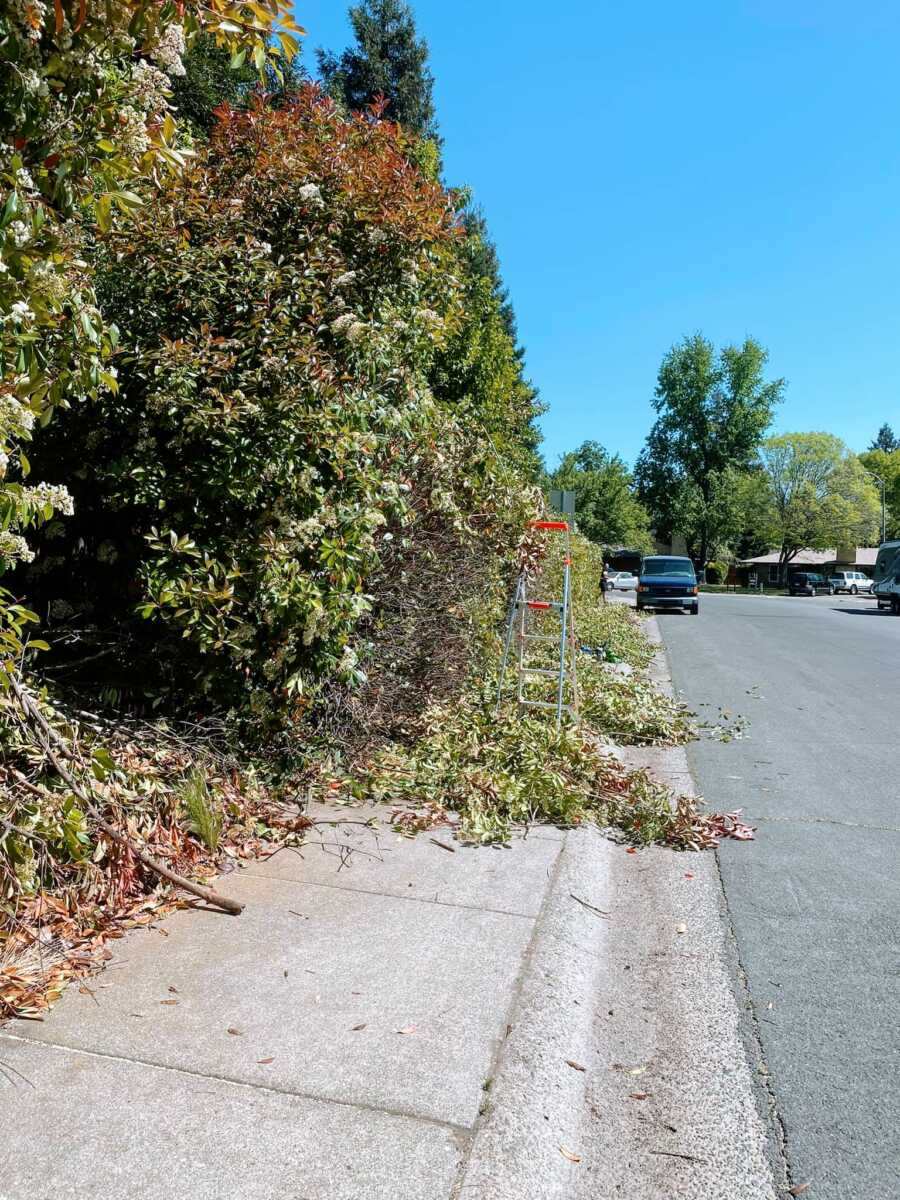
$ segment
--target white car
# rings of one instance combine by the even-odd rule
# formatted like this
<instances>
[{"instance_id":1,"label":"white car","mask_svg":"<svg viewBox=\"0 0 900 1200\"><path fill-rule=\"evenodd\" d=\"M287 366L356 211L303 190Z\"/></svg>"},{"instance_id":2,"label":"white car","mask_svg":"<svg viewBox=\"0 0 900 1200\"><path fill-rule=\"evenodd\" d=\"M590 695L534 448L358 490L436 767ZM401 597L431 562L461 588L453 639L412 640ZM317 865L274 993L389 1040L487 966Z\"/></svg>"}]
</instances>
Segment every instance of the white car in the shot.
<instances>
[{"instance_id":1,"label":"white car","mask_svg":"<svg viewBox=\"0 0 900 1200\"><path fill-rule=\"evenodd\" d=\"M615 571L608 574L608 585L612 590L631 591L636 590L638 583L638 579L636 575L630 572L624 571Z\"/></svg>"},{"instance_id":2,"label":"white car","mask_svg":"<svg viewBox=\"0 0 900 1200\"><path fill-rule=\"evenodd\" d=\"M873 584L872 579L861 572L852 570L835 570L829 577L828 582L833 588L835 593L844 592L854 595L861 593L871 593Z\"/></svg>"}]
</instances>

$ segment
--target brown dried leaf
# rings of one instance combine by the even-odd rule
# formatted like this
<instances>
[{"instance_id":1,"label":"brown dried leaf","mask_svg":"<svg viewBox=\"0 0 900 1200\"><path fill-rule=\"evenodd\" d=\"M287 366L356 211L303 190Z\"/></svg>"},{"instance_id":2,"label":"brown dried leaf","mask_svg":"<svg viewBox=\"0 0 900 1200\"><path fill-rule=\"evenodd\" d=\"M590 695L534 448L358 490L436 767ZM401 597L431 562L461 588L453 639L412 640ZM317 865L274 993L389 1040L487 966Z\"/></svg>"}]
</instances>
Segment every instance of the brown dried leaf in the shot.
<instances>
[{"instance_id":1,"label":"brown dried leaf","mask_svg":"<svg viewBox=\"0 0 900 1200\"><path fill-rule=\"evenodd\" d=\"M272 1063L274 1060L273 1056L261 1059L257 1061L259 1065L266 1065Z\"/></svg>"},{"instance_id":2,"label":"brown dried leaf","mask_svg":"<svg viewBox=\"0 0 900 1200\"><path fill-rule=\"evenodd\" d=\"M581 1156L575 1153L562 1145L559 1145L559 1151L569 1161L576 1164L581 1162Z\"/></svg>"},{"instance_id":3,"label":"brown dried leaf","mask_svg":"<svg viewBox=\"0 0 900 1200\"><path fill-rule=\"evenodd\" d=\"M788 1190L788 1194L792 1196L798 1196L806 1192L811 1186L809 1182L804 1183L793 1187Z\"/></svg>"},{"instance_id":4,"label":"brown dried leaf","mask_svg":"<svg viewBox=\"0 0 900 1200\"><path fill-rule=\"evenodd\" d=\"M355 1032L356 1031L361 1031L367 1027L367 1023L362 1023L352 1027L351 1031ZM403 1032L402 1030L398 1032Z\"/></svg>"},{"instance_id":5,"label":"brown dried leaf","mask_svg":"<svg viewBox=\"0 0 900 1200\"><path fill-rule=\"evenodd\" d=\"M175 999L167 999L160 1001L160 1004L164 1006L173 1006L178 1005L179 1001Z\"/></svg>"},{"instance_id":6,"label":"brown dried leaf","mask_svg":"<svg viewBox=\"0 0 900 1200\"><path fill-rule=\"evenodd\" d=\"M629 1094L629 1098L635 1100L641 1101L647 1099L651 1094L648 1092L635 1092Z\"/></svg>"},{"instance_id":7,"label":"brown dried leaf","mask_svg":"<svg viewBox=\"0 0 900 1200\"><path fill-rule=\"evenodd\" d=\"M229 1027L226 1031L228 1034L236 1036L243 1036L242 1031L234 1027Z\"/></svg>"},{"instance_id":8,"label":"brown dried leaf","mask_svg":"<svg viewBox=\"0 0 900 1200\"><path fill-rule=\"evenodd\" d=\"M178 988L173 985L169 985L168 990L171 993L178 993Z\"/></svg>"},{"instance_id":9,"label":"brown dried leaf","mask_svg":"<svg viewBox=\"0 0 900 1200\"><path fill-rule=\"evenodd\" d=\"M405 1035L411 1034L415 1032L417 1028L416 1024L411 1024L396 1031L398 1034Z\"/></svg>"},{"instance_id":10,"label":"brown dried leaf","mask_svg":"<svg viewBox=\"0 0 900 1200\"><path fill-rule=\"evenodd\" d=\"M565 1060L566 1064L575 1070L580 1072L584 1072L587 1070L584 1066L573 1060Z\"/></svg>"}]
</instances>

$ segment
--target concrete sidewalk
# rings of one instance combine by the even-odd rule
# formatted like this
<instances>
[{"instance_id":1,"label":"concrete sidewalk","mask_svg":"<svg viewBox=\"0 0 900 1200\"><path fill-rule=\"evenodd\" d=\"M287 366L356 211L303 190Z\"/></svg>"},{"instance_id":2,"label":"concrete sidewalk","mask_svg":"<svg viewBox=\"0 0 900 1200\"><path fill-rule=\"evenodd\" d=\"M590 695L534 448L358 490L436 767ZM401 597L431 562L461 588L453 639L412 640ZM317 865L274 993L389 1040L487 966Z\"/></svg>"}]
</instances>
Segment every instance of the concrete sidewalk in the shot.
<instances>
[{"instance_id":1,"label":"concrete sidewalk","mask_svg":"<svg viewBox=\"0 0 900 1200\"><path fill-rule=\"evenodd\" d=\"M15 1022L0 1030L0 1094L6 1111L0 1153L0 1200L205 1200L228 1195L247 1200L596 1200L703 1196L705 1200L773 1200L765 1127L740 1039L713 857L651 850L630 854L596 830L535 829L506 848L442 848L427 832L411 840L349 824L325 831L323 846L282 853L221 878L217 886L247 905L238 919L203 909L178 912L156 927L132 932L87 994L73 987L44 1022ZM450 845L445 829L432 836Z\"/></svg>"}]
</instances>

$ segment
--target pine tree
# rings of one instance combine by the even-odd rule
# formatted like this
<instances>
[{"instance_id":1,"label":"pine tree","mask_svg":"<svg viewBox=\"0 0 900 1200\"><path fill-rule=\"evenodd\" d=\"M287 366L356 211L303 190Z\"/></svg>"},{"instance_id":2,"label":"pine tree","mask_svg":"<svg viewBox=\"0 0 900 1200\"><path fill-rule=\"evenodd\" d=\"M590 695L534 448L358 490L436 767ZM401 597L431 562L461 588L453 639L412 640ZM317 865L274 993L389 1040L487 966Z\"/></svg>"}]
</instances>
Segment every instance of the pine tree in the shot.
<instances>
[{"instance_id":1,"label":"pine tree","mask_svg":"<svg viewBox=\"0 0 900 1200\"><path fill-rule=\"evenodd\" d=\"M350 111L363 111L380 93L387 100L386 117L427 138L438 139L433 96L434 79L428 67L428 48L425 40L418 37L412 10L401 0L364 0L361 4L350 8L349 14L356 38L356 47L347 49L338 57L329 52L318 51L319 64L323 85L330 95Z\"/></svg>"},{"instance_id":2,"label":"pine tree","mask_svg":"<svg viewBox=\"0 0 900 1200\"><path fill-rule=\"evenodd\" d=\"M900 448L900 441L895 435L890 424L884 423L881 427L876 437L869 447L869 451L881 450L887 453L892 453Z\"/></svg>"}]
</instances>

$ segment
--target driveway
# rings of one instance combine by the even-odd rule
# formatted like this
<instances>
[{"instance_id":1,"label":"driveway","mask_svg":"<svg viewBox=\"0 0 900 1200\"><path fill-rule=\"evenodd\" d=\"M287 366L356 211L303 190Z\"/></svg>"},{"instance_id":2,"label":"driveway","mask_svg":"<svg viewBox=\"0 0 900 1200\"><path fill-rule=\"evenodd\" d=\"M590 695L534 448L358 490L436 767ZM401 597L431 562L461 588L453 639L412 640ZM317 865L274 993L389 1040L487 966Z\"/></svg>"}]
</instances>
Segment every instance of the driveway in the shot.
<instances>
[{"instance_id":1,"label":"driveway","mask_svg":"<svg viewBox=\"0 0 900 1200\"><path fill-rule=\"evenodd\" d=\"M703 720L716 724L719 706L749 720L743 736L729 742L710 732L688 750L692 768L708 804L717 809L741 808L758 830L755 843L725 843L717 855L740 968L749 992L745 1033L760 1043L767 1069L760 1076L760 1097L772 1117L773 1137L783 1145L794 1187L807 1183L809 1200L897 1200L900 1195L900 715L900 621L867 599L846 597L788 598L704 595L699 622L671 612L659 619L677 687Z\"/></svg>"}]
</instances>

